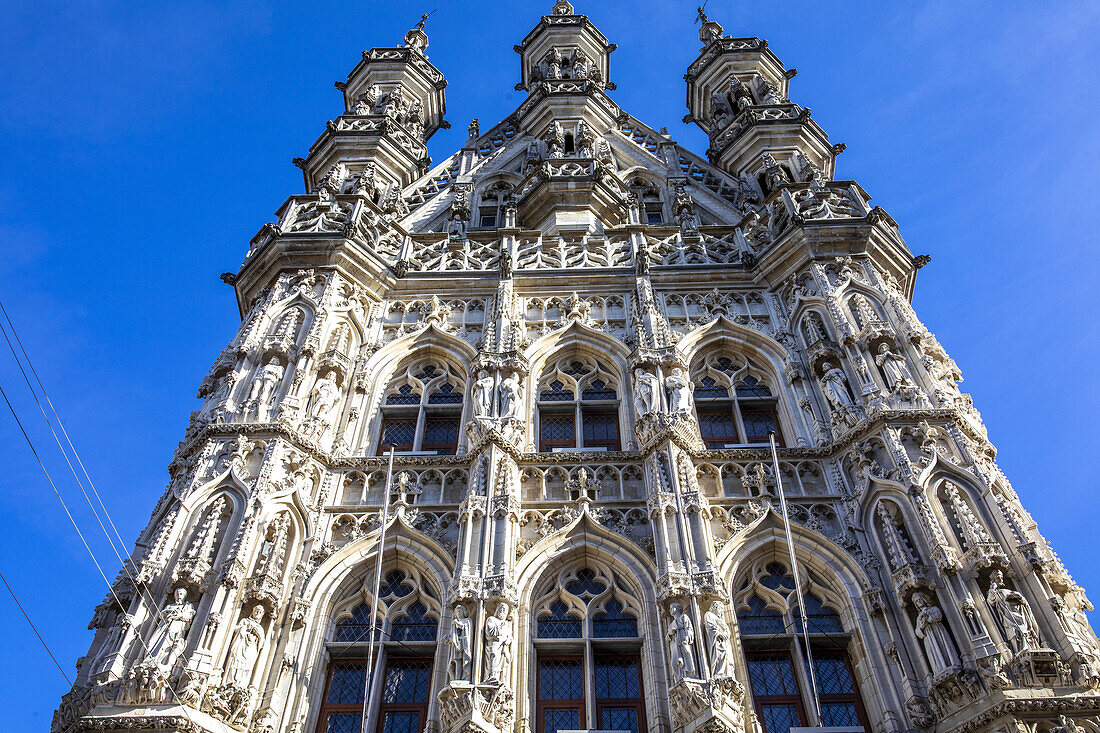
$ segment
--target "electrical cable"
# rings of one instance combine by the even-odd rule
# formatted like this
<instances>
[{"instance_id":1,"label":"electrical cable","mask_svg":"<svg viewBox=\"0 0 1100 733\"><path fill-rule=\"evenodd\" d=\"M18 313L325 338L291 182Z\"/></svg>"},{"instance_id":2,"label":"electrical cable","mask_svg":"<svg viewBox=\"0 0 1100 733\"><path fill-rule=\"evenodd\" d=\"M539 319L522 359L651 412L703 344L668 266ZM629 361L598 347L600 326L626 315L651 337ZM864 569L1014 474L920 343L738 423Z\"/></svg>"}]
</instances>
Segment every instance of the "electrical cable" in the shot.
<instances>
[{"instance_id":1,"label":"electrical cable","mask_svg":"<svg viewBox=\"0 0 1100 733\"><path fill-rule=\"evenodd\" d=\"M108 588L111 595L120 608L126 608L118 596L112 584L107 578L98 560L95 556L43 462L2 386L0 386L0 393L29 447L76 532ZM166 687L173 695L190 724L195 725L176 691L171 685L166 683ZM139 634L135 636L148 653L149 647Z\"/></svg>"},{"instance_id":2,"label":"electrical cable","mask_svg":"<svg viewBox=\"0 0 1100 733\"><path fill-rule=\"evenodd\" d=\"M52 660L70 687L73 683L63 669L47 643L33 622L4 576L0 572L0 579L8 590L19 609Z\"/></svg>"}]
</instances>

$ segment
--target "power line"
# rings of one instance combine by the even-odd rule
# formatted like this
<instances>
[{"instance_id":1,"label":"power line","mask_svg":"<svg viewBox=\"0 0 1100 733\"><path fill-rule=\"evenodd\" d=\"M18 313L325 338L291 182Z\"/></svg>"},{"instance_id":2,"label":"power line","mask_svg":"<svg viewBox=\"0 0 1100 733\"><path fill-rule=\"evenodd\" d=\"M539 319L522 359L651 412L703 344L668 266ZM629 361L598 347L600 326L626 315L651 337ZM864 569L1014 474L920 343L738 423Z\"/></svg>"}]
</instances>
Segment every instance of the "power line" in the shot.
<instances>
[{"instance_id":1,"label":"power line","mask_svg":"<svg viewBox=\"0 0 1100 733\"><path fill-rule=\"evenodd\" d=\"M119 546L129 562L123 560L120 553L87 492L56 432L39 399L13 346L2 321L0 321L0 330L43 417L77 484L125 573L138 591L142 593L142 586L150 602L159 613L160 609L147 585L138 582L130 570L133 565L133 559L120 536L78 453L73 445L53 404L24 347L13 322L0 300L0 309L20 348L27 366L35 378L43 397L49 405L58 426L64 435L74 458L80 466L107 520L119 541Z\"/></svg>"},{"instance_id":2,"label":"power line","mask_svg":"<svg viewBox=\"0 0 1100 733\"><path fill-rule=\"evenodd\" d=\"M60 493L49 472L43 462L2 386L0 386L0 394L16 422L27 444L39 465L52 489L62 506L65 513L108 588L110 594L121 609L125 610L125 605L118 596L113 585L108 579ZM180 699L178 694L170 684L165 684L166 688L172 693L188 721L193 724L186 707ZM140 634L136 634L136 638L148 653L150 649Z\"/></svg>"},{"instance_id":3,"label":"power line","mask_svg":"<svg viewBox=\"0 0 1100 733\"><path fill-rule=\"evenodd\" d=\"M63 669L47 643L33 622L4 576L0 572L0 579L8 590L19 609L52 660L70 687L73 683Z\"/></svg>"}]
</instances>

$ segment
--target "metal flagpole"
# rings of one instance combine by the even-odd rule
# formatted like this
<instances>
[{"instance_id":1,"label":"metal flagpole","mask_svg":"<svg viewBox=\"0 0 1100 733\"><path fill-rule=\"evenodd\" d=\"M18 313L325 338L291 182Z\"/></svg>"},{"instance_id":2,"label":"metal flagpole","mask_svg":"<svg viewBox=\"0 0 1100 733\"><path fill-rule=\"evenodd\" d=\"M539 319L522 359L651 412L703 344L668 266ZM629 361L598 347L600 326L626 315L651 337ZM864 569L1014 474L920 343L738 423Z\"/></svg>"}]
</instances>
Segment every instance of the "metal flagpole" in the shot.
<instances>
[{"instance_id":1,"label":"metal flagpole","mask_svg":"<svg viewBox=\"0 0 1100 733\"><path fill-rule=\"evenodd\" d=\"M375 633L375 622L378 614L380 589L389 500L392 477L394 457L394 448L391 444L389 455L387 475L384 489L377 560L371 608L370 640L369 642L363 705L360 730L365 732L368 706L373 695L374 681L373 667L374 661Z\"/></svg>"},{"instance_id":2,"label":"metal flagpole","mask_svg":"<svg viewBox=\"0 0 1100 733\"><path fill-rule=\"evenodd\" d=\"M821 726L821 711L815 670L810 643L800 576L791 533L788 511L782 484L774 431L768 432L772 455L775 479L780 501L786 539L795 586L799 609L799 617L802 627L802 634L805 648L812 691L814 719L811 724L815 727Z\"/></svg>"}]
</instances>

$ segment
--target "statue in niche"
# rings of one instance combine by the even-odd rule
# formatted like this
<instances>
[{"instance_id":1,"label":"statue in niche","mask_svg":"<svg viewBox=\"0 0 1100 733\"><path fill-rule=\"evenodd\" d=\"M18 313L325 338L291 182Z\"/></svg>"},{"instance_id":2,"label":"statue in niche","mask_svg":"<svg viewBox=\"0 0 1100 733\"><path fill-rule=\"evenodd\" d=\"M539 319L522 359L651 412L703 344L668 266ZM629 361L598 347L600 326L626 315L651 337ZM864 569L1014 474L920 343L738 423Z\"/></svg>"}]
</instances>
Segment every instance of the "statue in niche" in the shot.
<instances>
[{"instance_id":1,"label":"statue in niche","mask_svg":"<svg viewBox=\"0 0 1100 733\"><path fill-rule=\"evenodd\" d=\"M510 608L507 602L500 602L496 608L494 614L485 620L484 639L486 669L485 682L502 684L508 682L508 674L512 656L513 632L512 625L509 615Z\"/></svg>"},{"instance_id":2,"label":"statue in niche","mask_svg":"<svg viewBox=\"0 0 1100 733\"><path fill-rule=\"evenodd\" d=\"M98 653L90 666L90 674L95 675L106 672L110 669L112 658L119 651L126 632L133 625L134 617L129 613L120 613L106 635Z\"/></svg>"},{"instance_id":3,"label":"statue in niche","mask_svg":"<svg viewBox=\"0 0 1100 733\"><path fill-rule=\"evenodd\" d=\"M491 417L494 385L494 379L487 371L481 370L476 381L473 388L474 412L475 417Z\"/></svg>"},{"instance_id":4,"label":"statue in niche","mask_svg":"<svg viewBox=\"0 0 1100 733\"><path fill-rule=\"evenodd\" d=\"M507 422L517 417L520 405L522 388L517 374L514 372L502 380L499 386L499 419L503 422Z\"/></svg>"},{"instance_id":5,"label":"statue in niche","mask_svg":"<svg viewBox=\"0 0 1100 733\"><path fill-rule=\"evenodd\" d=\"M889 388L892 392L905 387L914 387L915 383L905 357L892 351L886 343L882 343L879 347L875 360L882 370Z\"/></svg>"},{"instance_id":6,"label":"statue in niche","mask_svg":"<svg viewBox=\"0 0 1100 733\"><path fill-rule=\"evenodd\" d=\"M671 618L667 635L669 640L671 652L673 681L678 682L686 678L698 678L694 647L695 636L693 622L684 612L681 603L672 603L669 610Z\"/></svg>"},{"instance_id":7,"label":"statue in niche","mask_svg":"<svg viewBox=\"0 0 1100 733\"><path fill-rule=\"evenodd\" d=\"M668 391L669 411L674 414L681 413L690 413L692 409L691 385L684 375L683 369L679 367L674 367L671 374L665 378L665 386Z\"/></svg>"},{"instance_id":8,"label":"statue in niche","mask_svg":"<svg viewBox=\"0 0 1100 733\"><path fill-rule=\"evenodd\" d=\"M451 682L470 682L472 669L472 652L471 643L473 631L472 622L464 605L459 605L455 607L450 636L448 642L451 648L451 658L449 670Z\"/></svg>"},{"instance_id":9,"label":"statue in niche","mask_svg":"<svg viewBox=\"0 0 1100 733\"><path fill-rule=\"evenodd\" d=\"M249 617L242 618L235 627L227 661L225 675L223 679L225 684L243 688L247 687L251 679L266 633L261 623L267 611L263 605L257 604L253 608Z\"/></svg>"},{"instance_id":10,"label":"statue in niche","mask_svg":"<svg viewBox=\"0 0 1100 733\"><path fill-rule=\"evenodd\" d=\"M157 624L147 646L148 651L144 662L154 664L167 674L171 672L184 646L186 634L195 614L194 606L187 599L187 590L181 587L175 589L173 596L174 602L166 606L159 614Z\"/></svg>"},{"instance_id":11,"label":"statue in niche","mask_svg":"<svg viewBox=\"0 0 1100 733\"><path fill-rule=\"evenodd\" d=\"M847 379L844 373L838 366L834 366L831 362L825 362L822 367L823 373L820 379L823 392L831 408L837 411L844 411L851 410L855 406L849 390Z\"/></svg>"},{"instance_id":12,"label":"statue in niche","mask_svg":"<svg viewBox=\"0 0 1100 733\"><path fill-rule=\"evenodd\" d=\"M561 69L565 59L557 49L553 49L549 54L547 58L547 78L556 80L561 78Z\"/></svg>"},{"instance_id":13,"label":"statue in niche","mask_svg":"<svg viewBox=\"0 0 1100 733\"><path fill-rule=\"evenodd\" d=\"M257 404L265 406L270 405L276 389L284 374L284 368L277 356L272 356L268 362L261 370L257 378L253 380L248 400Z\"/></svg>"},{"instance_id":14,"label":"statue in niche","mask_svg":"<svg viewBox=\"0 0 1100 733\"><path fill-rule=\"evenodd\" d=\"M1003 573L998 569L990 574L990 586L986 598L1010 645L1014 654L1041 647L1036 620L1029 604L1022 594L1004 585Z\"/></svg>"},{"instance_id":15,"label":"statue in niche","mask_svg":"<svg viewBox=\"0 0 1100 733\"><path fill-rule=\"evenodd\" d=\"M704 629L706 634L708 653L711 663L712 677L719 678L731 676L730 668L732 659L731 638L731 631L723 615L723 608L721 602L714 601L704 616Z\"/></svg>"},{"instance_id":16,"label":"statue in niche","mask_svg":"<svg viewBox=\"0 0 1100 733\"><path fill-rule=\"evenodd\" d=\"M634 385L635 409L638 417L654 413L660 411L660 381L656 376L642 369L635 369L634 375L635 379Z\"/></svg>"},{"instance_id":17,"label":"statue in niche","mask_svg":"<svg viewBox=\"0 0 1100 733\"><path fill-rule=\"evenodd\" d=\"M257 565L257 575L279 578L282 572L288 536L289 522L289 516L284 512L270 522L265 533Z\"/></svg>"},{"instance_id":18,"label":"statue in niche","mask_svg":"<svg viewBox=\"0 0 1100 733\"><path fill-rule=\"evenodd\" d=\"M937 677L958 668L959 662L953 643L943 621L943 611L933 603L929 596L923 592L918 592L913 595L912 599L918 611L915 627L916 635L920 639L934 676Z\"/></svg>"},{"instance_id":19,"label":"statue in niche","mask_svg":"<svg viewBox=\"0 0 1100 733\"><path fill-rule=\"evenodd\" d=\"M328 414L340 399L340 389L335 379L336 373L330 369L323 377L317 380L311 393L312 415L328 424Z\"/></svg>"}]
</instances>

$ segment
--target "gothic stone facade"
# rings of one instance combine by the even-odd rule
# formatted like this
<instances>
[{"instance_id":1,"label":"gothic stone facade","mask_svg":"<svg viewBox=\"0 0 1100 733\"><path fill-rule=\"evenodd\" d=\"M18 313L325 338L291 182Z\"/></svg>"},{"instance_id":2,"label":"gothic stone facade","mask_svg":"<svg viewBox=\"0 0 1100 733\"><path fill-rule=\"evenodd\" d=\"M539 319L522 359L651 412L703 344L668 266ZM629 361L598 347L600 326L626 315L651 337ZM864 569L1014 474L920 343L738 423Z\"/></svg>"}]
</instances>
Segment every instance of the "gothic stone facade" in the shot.
<instances>
[{"instance_id":1,"label":"gothic stone facade","mask_svg":"<svg viewBox=\"0 0 1100 733\"><path fill-rule=\"evenodd\" d=\"M170 466L171 479L126 567L91 621L95 639L55 717L53 730L453 733L542 733L578 729L779 733L794 725L862 726L866 731L994 731L1040 733L1100 732L1100 646L1083 613L1089 604L999 471L979 415L957 385L962 375L909 305L917 268L893 221L856 182L833 180L837 146L788 94L789 72L760 38L732 38L700 12L702 52L686 71L688 117L710 136L705 160L621 110L608 94L611 43L563 0L518 45L525 102L485 133L474 120L463 148L433 168L424 141L444 125L444 76L428 60L423 22L398 47L370 49L342 84L345 108L298 163L308 193L292 196L257 234L237 275L225 275L241 302L242 325L198 389L202 400ZM809 675L776 483L786 489L814 664ZM780 443L777 477L767 443L771 429ZM393 483L387 486L387 446L394 446Z\"/></svg>"}]
</instances>

